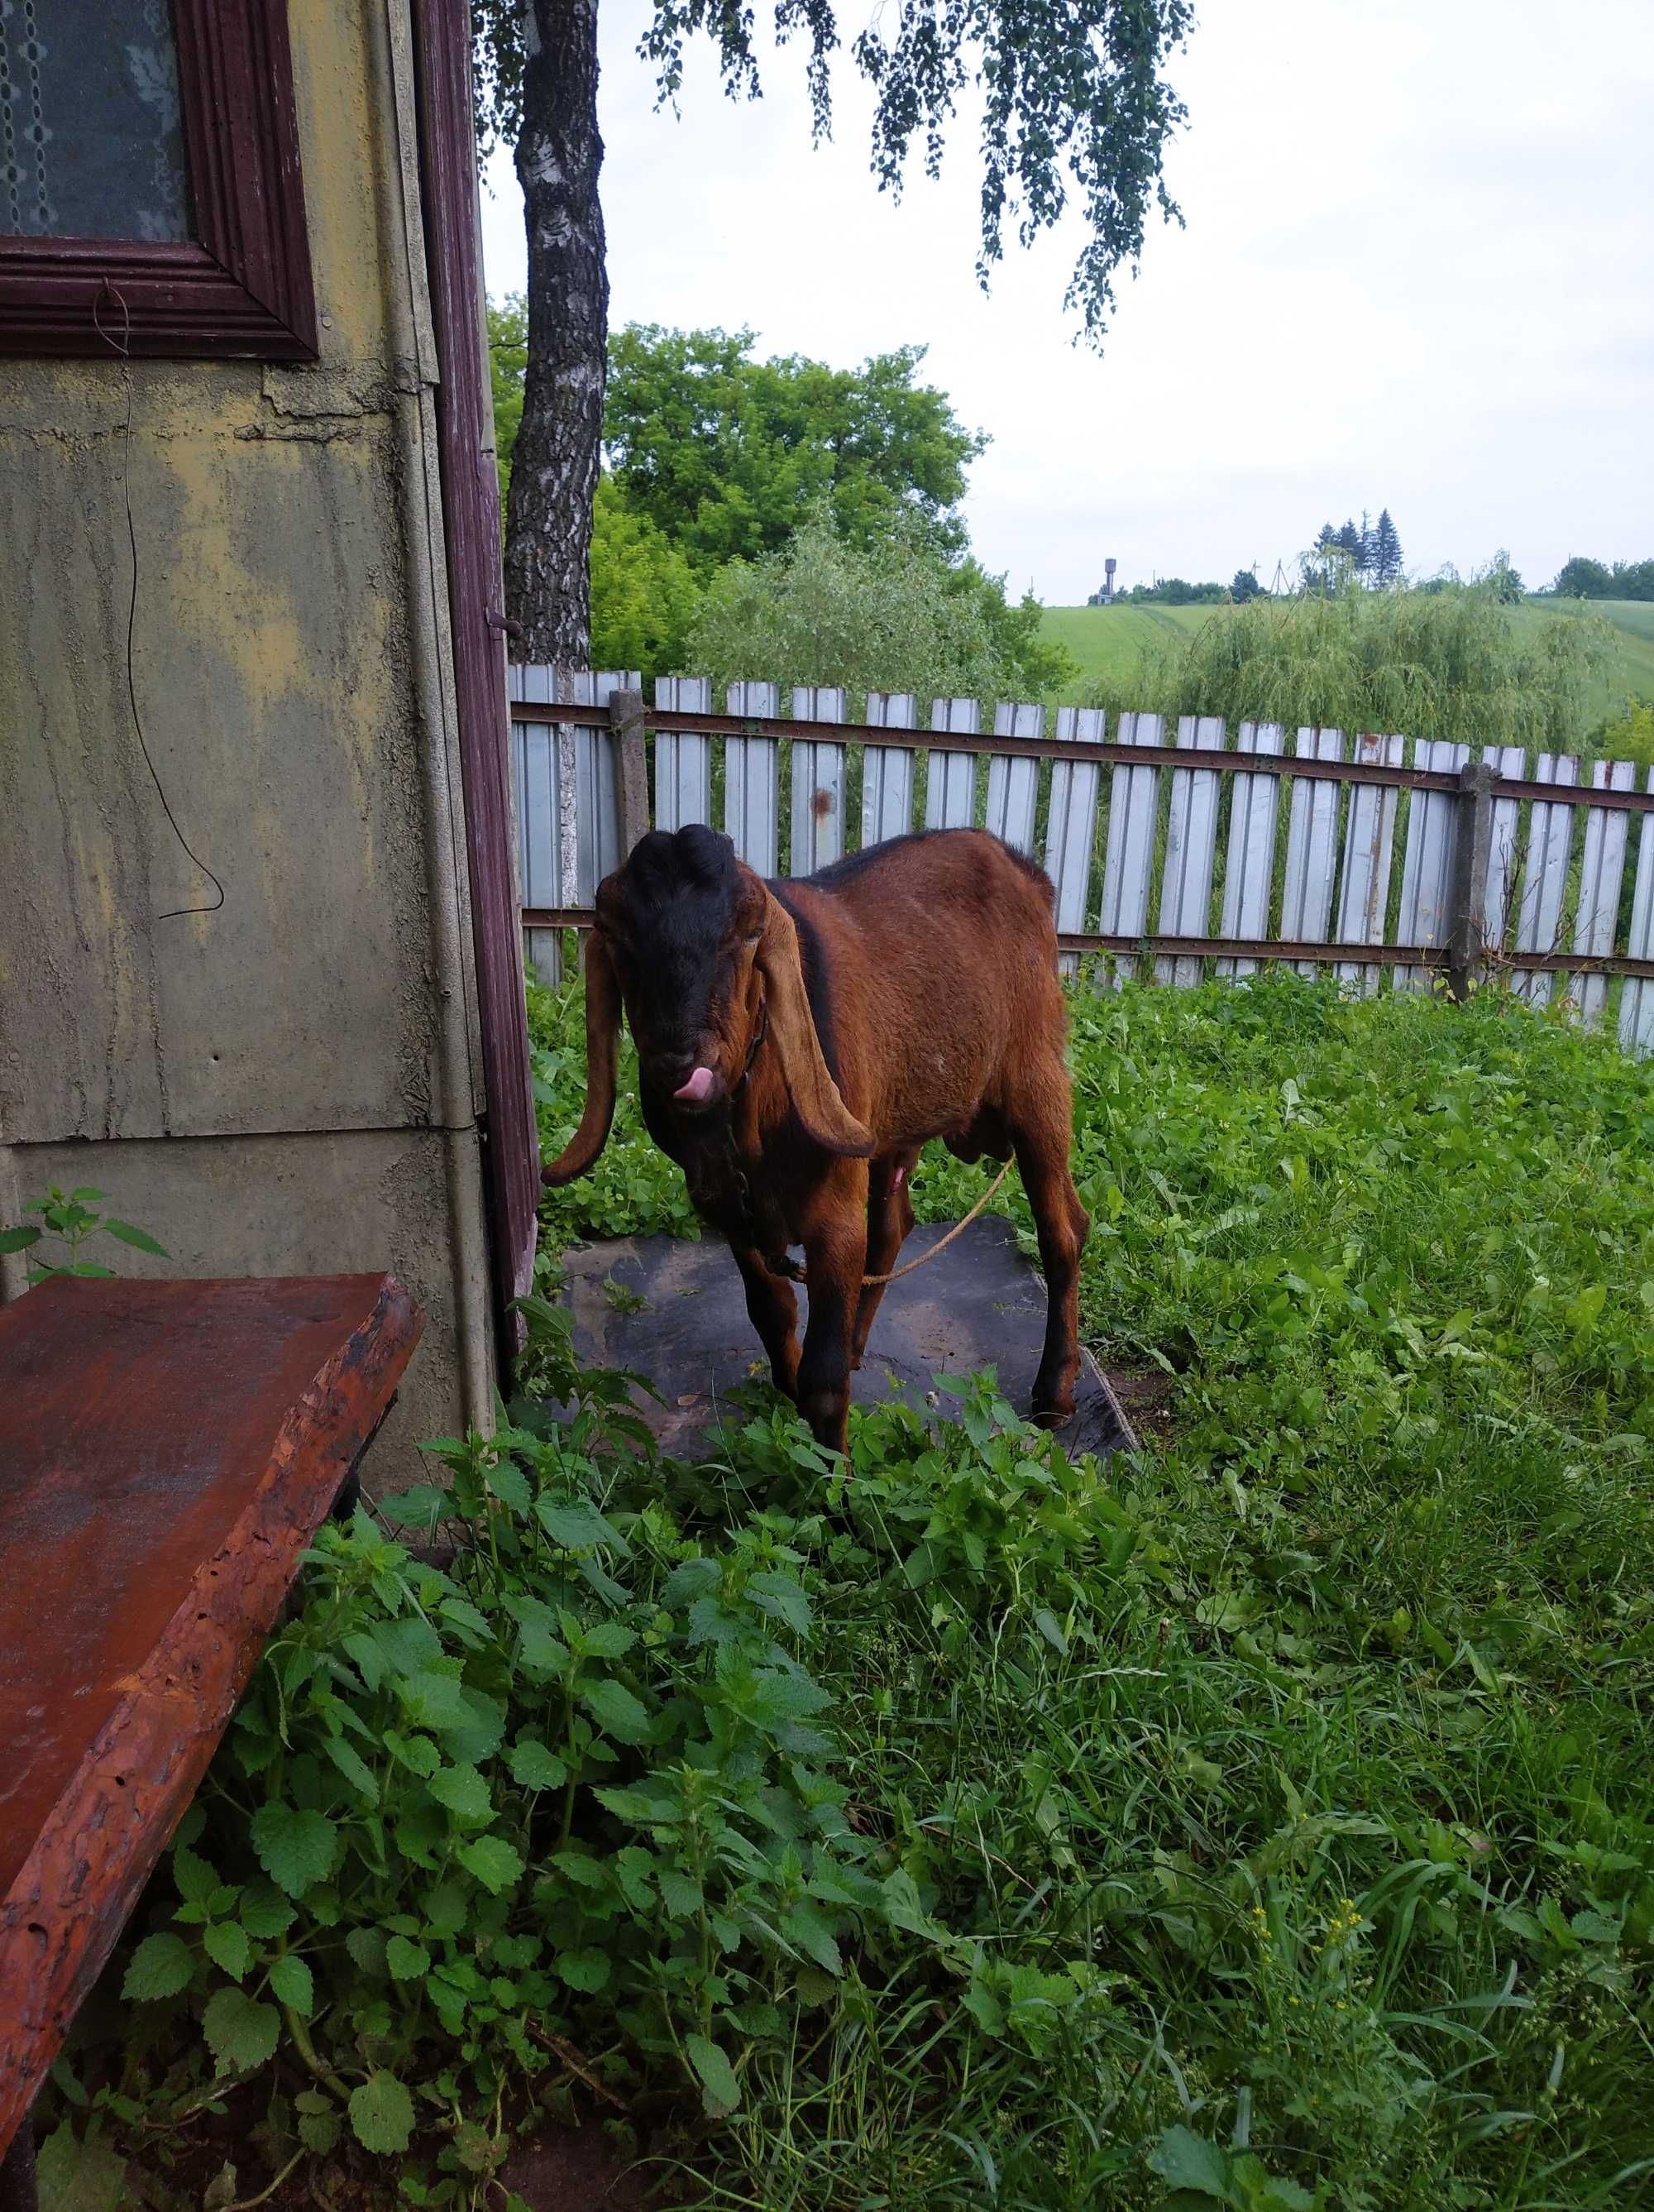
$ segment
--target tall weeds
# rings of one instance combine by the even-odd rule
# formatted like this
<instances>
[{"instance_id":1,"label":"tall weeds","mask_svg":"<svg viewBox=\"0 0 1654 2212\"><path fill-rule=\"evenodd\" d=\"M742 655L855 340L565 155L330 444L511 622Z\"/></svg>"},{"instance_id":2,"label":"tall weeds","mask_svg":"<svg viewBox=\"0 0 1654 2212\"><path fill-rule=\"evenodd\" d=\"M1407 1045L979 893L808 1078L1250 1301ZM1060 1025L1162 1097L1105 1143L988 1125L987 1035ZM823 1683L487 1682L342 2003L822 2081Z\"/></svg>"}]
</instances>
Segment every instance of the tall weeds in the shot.
<instances>
[{"instance_id":1,"label":"tall weeds","mask_svg":"<svg viewBox=\"0 0 1654 2212\"><path fill-rule=\"evenodd\" d=\"M1593 720L1592 697L1608 667L1610 643L1606 624L1508 607L1477 584L1369 592L1351 584L1327 593L1312 592L1224 609L1185 642L1148 650L1127 680L1103 679L1093 703L1173 714L1197 712L1227 718L1451 739L1471 744L1520 744L1529 750L1578 750L1587 742Z\"/></svg>"}]
</instances>

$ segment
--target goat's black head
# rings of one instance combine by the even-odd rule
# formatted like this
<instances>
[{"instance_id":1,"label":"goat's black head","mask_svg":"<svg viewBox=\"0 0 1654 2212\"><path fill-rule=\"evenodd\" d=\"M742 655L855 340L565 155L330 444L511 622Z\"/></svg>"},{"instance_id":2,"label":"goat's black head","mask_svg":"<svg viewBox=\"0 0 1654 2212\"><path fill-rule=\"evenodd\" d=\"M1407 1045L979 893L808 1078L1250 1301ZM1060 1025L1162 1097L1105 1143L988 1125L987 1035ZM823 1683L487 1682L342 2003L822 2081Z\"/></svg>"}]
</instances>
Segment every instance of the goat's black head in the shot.
<instances>
[{"instance_id":1,"label":"goat's black head","mask_svg":"<svg viewBox=\"0 0 1654 2212\"><path fill-rule=\"evenodd\" d=\"M748 1033L754 957L764 926L766 895L757 878L740 868L730 839L696 823L672 834L653 831L639 841L623 867L603 881L597 897L597 922L619 985L645 1084L672 1097L683 1111L705 1110L721 1103L739 1074Z\"/></svg>"},{"instance_id":2,"label":"goat's black head","mask_svg":"<svg viewBox=\"0 0 1654 2212\"><path fill-rule=\"evenodd\" d=\"M701 1115L724 1107L742 1073L761 1009L795 1109L811 1138L837 1153L866 1154L873 1140L848 1111L825 1065L809 1010L792 919L755 874L737 859L730 839L701 824L672 833L652 832L640 840L624 866L599 884L587 963L588 1095L580 1127L564 1154L543 1171L548 1182L564 1183L590 1168L606 1139L613 1110L615 1066L621 1002L637 1043L642 1081L687 1116Z\"/></svg>"}]
</instances>

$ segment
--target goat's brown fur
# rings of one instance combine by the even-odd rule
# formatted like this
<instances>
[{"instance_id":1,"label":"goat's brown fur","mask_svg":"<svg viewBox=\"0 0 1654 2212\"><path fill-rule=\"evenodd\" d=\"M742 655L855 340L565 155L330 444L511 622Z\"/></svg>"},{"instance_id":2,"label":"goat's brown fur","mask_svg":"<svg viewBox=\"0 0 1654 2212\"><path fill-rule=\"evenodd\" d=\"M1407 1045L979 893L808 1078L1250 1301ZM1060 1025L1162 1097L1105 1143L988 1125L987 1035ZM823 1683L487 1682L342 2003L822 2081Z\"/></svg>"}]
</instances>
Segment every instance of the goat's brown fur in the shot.
<instances>
[{"instance_id":1,"label":"goat's brown fur","mask_svg":"<svg viewBox=\"0 0 1654 2212\"><path fill-rule=\"evenodd\" d=\"M1078 1360L1076 1285L1088 1222L1070 1177L1071 1103L1050 882L992 836L972 830L935 832L890 841L806 880L765 885L710 830L652 834L601 888L588 967L589 1095L579 1133L545 1177L561 1183L591 1165L612 1116L619 989L639 1045L642 1107L651 1135L686 1170L696 1209L729 1237L775 1379L829 1447L845 1448L851 1369L860 1362L883 1291L862 1277L888 1273L914 1218L906 1184L923 1144L940 1137L960 1158L1015 1157L1035 1218L1049 1297L1048 1328L1032 1405L1036 1419L1057 1422L1071 1413ZM809 1326L800 1352L793 1286L772 1265L794 1243L804 1248L810 1291ZM715 1072L718 1093L710 1109L680 1106L673 1094L690 1058Z\"/></svg>"}]
</instances>

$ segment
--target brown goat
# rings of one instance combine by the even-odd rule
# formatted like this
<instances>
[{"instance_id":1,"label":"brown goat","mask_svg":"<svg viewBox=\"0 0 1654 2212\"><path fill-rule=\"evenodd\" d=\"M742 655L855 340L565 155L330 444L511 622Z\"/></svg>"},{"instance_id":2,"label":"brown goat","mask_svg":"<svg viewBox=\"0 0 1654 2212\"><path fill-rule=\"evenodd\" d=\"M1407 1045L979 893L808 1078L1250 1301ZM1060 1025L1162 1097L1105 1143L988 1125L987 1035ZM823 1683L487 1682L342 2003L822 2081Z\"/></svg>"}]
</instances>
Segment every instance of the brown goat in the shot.
<instances>
[{"instance_id":1,"label":"brown goat","mask_svg":"<svg viewBox=\"0 0 1654 2212\"><path fill-rule=\"evenodd\" d=\"M647 835L598 889L587 961L588 1095L578 1133L543 1177L560 1186L590 1169L612 1123L621 1004L638 1047L643 1117L656 1142L683 1167L696 1211L729 1239L778 1388L795 1401L821 1443L844 1449L852 1367L859 1365L883 1289L863 1278L888 1274L914 1220L907 1182L924 1143L938 1137L961 1159L1015 1158L1035 1218L1049 1300L1046 1339L1032 1399L1034 1418L1054 1424L1071 1414L1078 1362L1076 1282L1088 1222L1070 1177L1071 1103L1050 882L1038 868L987 833L962 830L920 834L876 845L807 879L766 884L737 859L729 838L699 825ZM805 1252L810 1308L802 1355L786 1250L797 1243Z\"/></svg>"}]
</instances>

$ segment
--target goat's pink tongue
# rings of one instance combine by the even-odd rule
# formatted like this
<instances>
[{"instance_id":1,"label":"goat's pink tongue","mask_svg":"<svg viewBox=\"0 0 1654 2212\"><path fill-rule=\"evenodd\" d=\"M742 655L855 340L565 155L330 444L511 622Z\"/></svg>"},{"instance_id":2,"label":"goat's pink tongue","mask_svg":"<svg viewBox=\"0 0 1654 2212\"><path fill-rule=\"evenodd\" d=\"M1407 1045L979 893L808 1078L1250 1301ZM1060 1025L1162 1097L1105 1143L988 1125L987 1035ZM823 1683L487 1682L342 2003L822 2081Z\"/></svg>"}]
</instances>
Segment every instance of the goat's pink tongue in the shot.
<instances>
[{"instance_id":1,"label":"goat's pink tongue","mask_svg":"<svg viewBox=\"0 0 1654 2212\"><path fill-rule=\"evenodd\" d=\"M676 1097L697 1103L704 1103L712 1089L715 1079L712 1071L703 1066L695 1068L688 1080L674 1094Z\"/></svg>"}]
</instances>

